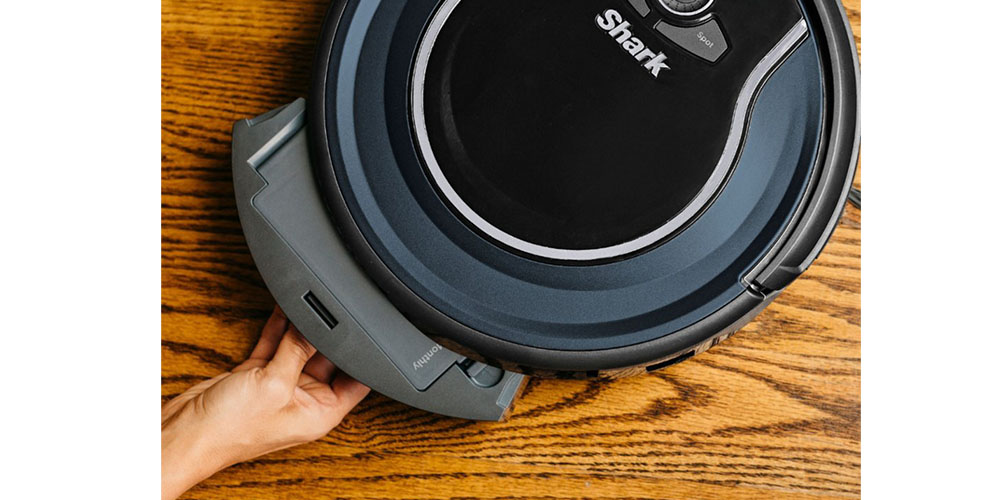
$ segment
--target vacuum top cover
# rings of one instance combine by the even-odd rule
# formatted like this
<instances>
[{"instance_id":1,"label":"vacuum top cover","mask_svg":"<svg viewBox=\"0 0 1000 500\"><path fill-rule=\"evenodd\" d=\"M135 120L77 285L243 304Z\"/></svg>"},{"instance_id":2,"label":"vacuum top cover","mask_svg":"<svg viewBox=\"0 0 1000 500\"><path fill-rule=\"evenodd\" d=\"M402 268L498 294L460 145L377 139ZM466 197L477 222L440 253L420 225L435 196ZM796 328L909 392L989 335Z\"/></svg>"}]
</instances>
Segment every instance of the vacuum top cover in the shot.
<instances>
[{"instance_id":1,"label":"vacuum top cover","mask_svg":"<svg viewBox=\"0 0 1000 500\"><path fill-rule=\"evenodd\" d=\"M745 322L815 258L839 217L853 172L856 146L856 69L852 41L839 6L834 1L636 0L495 1L447 0L371 1L335 1L321 41L308 119L315 174L328 209L358 262L393 302L422 331L454 350L520 370L585 371L624 368L679 354Z\"/></svg>"},{"instance_id":2,"label":"vacuum top cover","mask_svg":"<svg viewBox=\"0 0 1000 500\"><path fill-rule=\"evenodd\" d=\"M446 0L431 20L416 56L412 101L416 136L431 179L461 218L493 240L525 255L573 261L611 259L648 249L681 229L706 207L726 181L738 153L749 103L760 81L800 41L806 30L795 1L778 3L752 23L734 23L722 33L723 13L735 20L753 14L754 8L747 2L728 2L715 19L691 27L669 25L661 18L645 22L636 10L605 8L608 2L584 2L569 10L563 2L466 2ZM725 53L670 50L674 36L680 42L696 40L701 32L700 47L726 47Z\"/></svg>"}]
</instances>

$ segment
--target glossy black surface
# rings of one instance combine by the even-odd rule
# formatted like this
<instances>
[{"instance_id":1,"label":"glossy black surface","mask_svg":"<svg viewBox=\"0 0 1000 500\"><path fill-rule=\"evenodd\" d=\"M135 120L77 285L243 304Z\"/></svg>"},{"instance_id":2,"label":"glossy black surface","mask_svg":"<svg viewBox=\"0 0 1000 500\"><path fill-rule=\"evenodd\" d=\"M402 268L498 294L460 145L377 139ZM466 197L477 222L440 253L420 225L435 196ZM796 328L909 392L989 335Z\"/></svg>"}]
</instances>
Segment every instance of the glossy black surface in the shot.
<instances>
[{"instance_id":1,"label":"glossy black surface","mask_svg":"<svg viewBox=\"0 0 1000 500\"><path fill-rule=\"evenodd\" d=\"M681 15L691 15L700 11L710 4L713 0L652 0L655 1L659 1L660 4L667 8L669 12L675 13Z\"/></svg>"},{"instance_id":2,"label":"glossy black surface","mask_svg":"<svg viewBox=\"0 0 1000 500\"><path fill-rule=\"evenodd\" d=\"M763 10L757 2L719 1L711 9L725 28L730 50L715 65L693 55L651 28L661 17L655 11L644 19L624 0L576 0L569 2L511 0L500 2L461 2L451 15L435 45L425 83L426 124L436 160L461 199L488 222L514 237L542 246L563 249L596 249L623 243L648 234L670 221L696 197L716 168L733 125L732 118L737 97L751 70L803 15L795 0L771 0ZM654 52L666 54L669 68L655 77L596 22L610 7L620 12L633 35Z\"/></svg>"}]
</instances>

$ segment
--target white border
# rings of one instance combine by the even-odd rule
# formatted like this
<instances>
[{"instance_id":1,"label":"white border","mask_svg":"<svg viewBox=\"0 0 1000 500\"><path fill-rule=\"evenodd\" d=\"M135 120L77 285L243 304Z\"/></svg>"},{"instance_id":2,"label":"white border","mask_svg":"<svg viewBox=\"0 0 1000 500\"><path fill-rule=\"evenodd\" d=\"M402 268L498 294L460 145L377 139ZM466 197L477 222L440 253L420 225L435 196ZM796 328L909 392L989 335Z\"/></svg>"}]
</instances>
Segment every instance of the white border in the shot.
<instances>
[{"instance_id":1,"label":"white border","mask_svg":"<svg viewBox=\"0 0 1000 500\"><path fill-rule=\"evenodd\" d=\"M171 261L160 253L161 181L160 2L113 1L57 2L7 2L0 17L0 60L3 68L4 120L0 120L0 141L3 145L2 237L0 287L4 358L0 366L0 392L3 396L3 479L0 496L10 499L47 498L159 498L159 437L155 431L160 413L160 265ZM218 114L222 111L201 109L193 112Z\"/></svg>"}]
</instances>

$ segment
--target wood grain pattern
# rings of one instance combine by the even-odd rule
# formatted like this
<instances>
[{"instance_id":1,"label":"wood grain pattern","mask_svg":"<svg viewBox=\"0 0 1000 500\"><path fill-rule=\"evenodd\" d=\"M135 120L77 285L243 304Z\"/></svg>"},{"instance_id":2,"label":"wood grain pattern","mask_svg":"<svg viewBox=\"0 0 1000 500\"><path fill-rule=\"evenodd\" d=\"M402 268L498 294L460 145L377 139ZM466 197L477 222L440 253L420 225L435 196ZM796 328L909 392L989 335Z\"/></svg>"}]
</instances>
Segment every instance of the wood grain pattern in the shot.
<instances>
[{"instance_id":1,"label":"wood grain pattern","mask_svg":"<svg viewBox=\"0 0 1000 500\"><path fill-rule=\"evenodd\" d=\"M532 380L508 423L474 423L427 414L373 394L336 430L319 442L282 452L223 471L185 495L190 499L343 497L348 498L857 498L860 492L860 212L851 206L819 261L750 326L710 352L656 374L611 382ZM195 383L234 366L248 354L273 303L254 266L239 227L230 174L230 132L232 123L288 102L306 93L314 45L328 0L165 0L162 5L162 393L164 401ZM860 0L844 0L856 34L860 34Z\"/></svg>"}]
</instances>

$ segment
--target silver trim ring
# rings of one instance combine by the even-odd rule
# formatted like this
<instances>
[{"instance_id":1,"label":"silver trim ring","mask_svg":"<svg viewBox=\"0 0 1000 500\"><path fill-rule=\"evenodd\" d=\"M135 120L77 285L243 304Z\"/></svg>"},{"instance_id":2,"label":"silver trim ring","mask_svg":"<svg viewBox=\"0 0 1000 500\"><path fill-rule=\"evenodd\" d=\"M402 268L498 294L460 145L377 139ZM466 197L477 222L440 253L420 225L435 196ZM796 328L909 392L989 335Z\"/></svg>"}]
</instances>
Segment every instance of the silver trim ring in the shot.
<instances>
[{"instance_id":1,"label":"silver trim ring","mask_svg":"<svg viewBox=\"0 0 1000 500\"><path fill-rule=\"evenodd\" d=\"M677 11L666 4L665 0L659 0L659 3L668 11L673 14L680 16L695 16L704 12L710 8L713 4L715 0L710 0L701 8L695 11L689 12L681 12Z\"/></svg>"},{"instance_id":2,"label":"silver trim ring","mask_svg":"<svg viewBox=\"0 0 1000 500\"><path fill-rule=\"evenodd\" d=\"M440 191L458 212L479 230L501 243L525 253L548 259L579 262L615 258L641 250L657 243L681 227L698 214L702 207L710 201L726 179L741 146L745 122L751 107L751 101L760 85L785 56L803 40L808 31L805 19L796 24L757 65L748 78L739 95L729 135L721 157L708 181L695 198L679 213L658 229L628 242L601 248L580 250L553 248L528 242L507 233L487 221L472 209L457 193L444 174L432 150L426 124L424 94L425 77L434 45L445 23L461 0L445 0L430 22L418 48L411 86L411 103L417 142L428 170Z\"/></svg>"}]
</instances>

